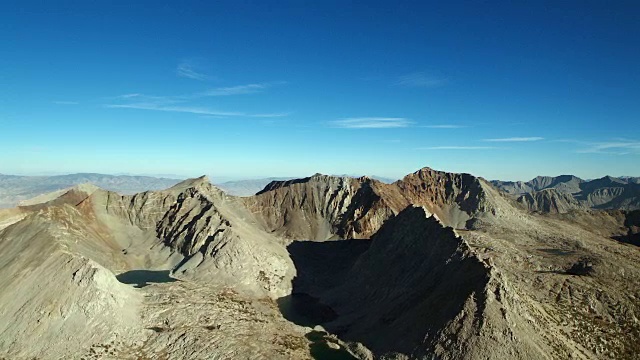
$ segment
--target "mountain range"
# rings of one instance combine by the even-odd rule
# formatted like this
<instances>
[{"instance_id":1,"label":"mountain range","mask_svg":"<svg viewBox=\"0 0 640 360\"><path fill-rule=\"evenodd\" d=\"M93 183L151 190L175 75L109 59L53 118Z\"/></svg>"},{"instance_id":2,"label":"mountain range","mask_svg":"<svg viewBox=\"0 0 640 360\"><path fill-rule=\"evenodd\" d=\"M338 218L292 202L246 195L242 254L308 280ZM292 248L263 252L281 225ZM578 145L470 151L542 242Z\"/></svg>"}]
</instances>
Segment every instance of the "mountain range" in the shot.
<instances>
[{"instance_id":1,"label":"mountain range","mask_svg":"<svg viewBox=\"0 0 640 360\"><path fill-rule=\"evenodd\" d=\"M0 209L14 207L22 201L34 198L41 195L52 196L53 192L59 191L58 196L77 184L90 183L103 189L125 194L132 194L152 190L158 190L170 187L183 179L174 176L168 177L141 176L131 175L115 175L91 173L79 173L75 174L46 176L21 176L0 174ZM215 184L229 194L237 196L251 196L263 189L270 182L276 180L286 180L292 178L278 177L269 177L265 178L228 181ZM389 183L395 181L387 178L373 176L373 178Z\"/></svg>"},{"instance_id":2,"label":"mountain range","mask_svg":"<svg viewBox=\"0 0 640 360\"><path fill-rule=\"evenodd\" d=\"M90 183L101 188L125 194L131 194L151 190L157 190L166 188L171 186L180 180L147 176L111 175L91 173L80 173L75 174L48 176L28 176L6 175L0 174L0 208L14 207L21 201L33 198L37 196L69 188L79 184Z\"/></svg>"},{"instance_id":3,"label":"mountain range","mask_svg":"<svg viewBox=\"0 0 640 360\"><path fill-rule=\"evenodd\" d=\"M577 208L620 209L634 210L640 208L640 177L616 177L606 176L600 179L584 180L572 175L562 175L557 177L539 176L527 182L492 180L491 184L515 198L531 211L547 211L564 212ZM123 194L131 194L151 190L159 190L172 186L181 179L144 176L81 173L77 174L50 176L20 176L0 174L0 208L8 208L16 206L22 201L34 198L41 195L51 196L52 192L58 191L57 196L77 184L90 183L103 189L114 191ZM221 189L233 196L251 196L263 190L270 182L289 180L293 178L270 177L265 178L229 181L215 184ZM394 179L372 176L371 178L387 184L394 183ZM336 177L359 177L348 175L336 175Z\"/></svg>"},{"instance_id":4,"label":"mountain range","mask_svg":"<svg viewBox=\"0 0 640 360\"><path fill-rule=\"evenodd\" d=\"M634 358L640 350L640 241L640 216L638 211L576 208L564 213L529 211L522 202L482 178L424 168L390 184L364 176L358 178L317 174L306 178L272 181L254 196L230 196L203 177L183 181L163 190L126 195L83 184L0 212L0 358L139 358L398 359L487 359Z\"/></svg>"},{"instance_id":5,"label":"mountain range","mask_svg":"<svg viewBox=\"0 0 640 360\"><path fill-rule=\"evenodd\" d=\"M571 175L563 175L555 177L540 176L526 182L492 181L493 185L509 194L516 196L517 200L531 210L540 211L566 212L572 209L583 208L606 209L618 209L635 210L640 209L640 177L616 177L606 176L602 178L590 180L584 180Z\"/></svg>"}]
</instances>

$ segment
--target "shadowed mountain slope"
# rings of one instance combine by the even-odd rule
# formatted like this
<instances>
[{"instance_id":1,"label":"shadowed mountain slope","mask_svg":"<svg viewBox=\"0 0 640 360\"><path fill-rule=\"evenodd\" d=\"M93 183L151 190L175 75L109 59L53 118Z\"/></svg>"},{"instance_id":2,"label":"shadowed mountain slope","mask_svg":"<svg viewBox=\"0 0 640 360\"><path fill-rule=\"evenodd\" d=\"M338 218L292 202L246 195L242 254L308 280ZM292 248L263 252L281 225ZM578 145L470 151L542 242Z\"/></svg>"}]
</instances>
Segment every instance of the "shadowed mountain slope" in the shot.
<instances>
[{"instance_id":1,"label":"shadowed mountain slope","mask_svg":"<svg viewBox=\"0 0 640 360\"><path fill-rule=\"evenodd\" d=\"M358 340L378 354L404 353L416 358L422 358L434 354L441 358L473 358L490 353L492 357L534 358L543 354L532 344L536 339L514 336L514 332L522 333L524 329L513 326L508 320L522 320L516 309L510 308L510 300L495 268L472 251L466 242L450 228L444 226L421 207L409 207L387 223L373 236L370 248L358 259L341 285L322 296L322 300L343 316L325 326L347 339ZM510 335L494 338L494 332Z\"/></svg>"}]
</instances>

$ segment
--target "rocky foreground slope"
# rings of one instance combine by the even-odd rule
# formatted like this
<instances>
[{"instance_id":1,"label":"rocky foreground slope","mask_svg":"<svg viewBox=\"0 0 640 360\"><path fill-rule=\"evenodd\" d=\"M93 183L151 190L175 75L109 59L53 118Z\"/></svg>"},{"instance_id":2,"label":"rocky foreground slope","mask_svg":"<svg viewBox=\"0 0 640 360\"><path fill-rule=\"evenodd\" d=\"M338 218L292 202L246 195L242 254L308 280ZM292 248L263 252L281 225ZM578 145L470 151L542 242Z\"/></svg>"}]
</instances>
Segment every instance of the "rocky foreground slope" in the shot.
<instances>
[{"instance_id":1,"label":"rocky foreground slope","mask_svg":"<svg viewBox=\"0 0 640 360\"><path fill-rule=\"evenodd\" d=\"M632 358L640 351L640 249L635 242L640 231L640 219L635 212L580 210L534 213L481 178L466 174L452 174L425 168L389 185L366 177L356 178L317 175L302 179L272 182L256 196L239 198L227 195L202 178L187 180L166 190L127 195L79 186L46 203L32 202L27 206L0 212L0 358L96 358L297 359L312 358L379 359ZM562 206L533 197L532 201L550 208Z\"/></svg>"}]
</instances>

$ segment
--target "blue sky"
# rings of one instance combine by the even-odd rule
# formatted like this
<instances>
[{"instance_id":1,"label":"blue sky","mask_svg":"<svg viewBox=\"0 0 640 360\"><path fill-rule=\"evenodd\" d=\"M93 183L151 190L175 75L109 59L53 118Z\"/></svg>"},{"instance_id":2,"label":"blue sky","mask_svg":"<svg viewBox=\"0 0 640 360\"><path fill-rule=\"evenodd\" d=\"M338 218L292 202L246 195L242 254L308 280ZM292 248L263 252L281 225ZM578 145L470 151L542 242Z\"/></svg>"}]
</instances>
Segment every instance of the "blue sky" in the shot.
<instances>
[{"instance_id":1,"label":"blue sky","mask_svg":"<svg viewBox=\"0 0 640 360\"><path fill-rule=\"evenodd\" d=\"M0 173L41 174L80 172L195 175L208 174L217 180L273 176L304 176L318 172L332 174L371 174L397 178L424 166L443 170L470 173L492 179L527 180L537 175L575 174L588 179L608 175L640 175L640 45L640 1L439 2L252 1L134 1L8 1L0 9Z\"/></svg>"}]
</instances>

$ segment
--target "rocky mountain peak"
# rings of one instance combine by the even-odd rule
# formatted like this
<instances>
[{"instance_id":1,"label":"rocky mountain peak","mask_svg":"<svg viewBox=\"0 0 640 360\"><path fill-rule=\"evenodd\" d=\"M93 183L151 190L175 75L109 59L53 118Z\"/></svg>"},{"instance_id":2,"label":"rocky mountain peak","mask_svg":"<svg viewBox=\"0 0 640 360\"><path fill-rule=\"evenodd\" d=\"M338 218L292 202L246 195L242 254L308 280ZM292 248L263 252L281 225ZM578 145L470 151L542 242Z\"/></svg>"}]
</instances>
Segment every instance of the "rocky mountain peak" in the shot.
<instances>
[{"instance_id":1,"label":"rocky mountain peak","mask_svg":"<svg viewBox=\"0 0 640 360\"><path fill-rule=\"evenodd\" d=\"M413 176L427 177L431 177L434 176L439 173L441 172L439 171L429 167L424 167L404 177Z\"/></svg>"},{"instance_id":2,"label":"rocky mountain peak","mask_svg":"<svg viewBox=\"0 0 640 360\"><path fill-rule=\"evenodd\" d=\"M255 195L259 195L264 193L282 188L286 188L294 185L299 184L313 183L318 184L321 186L324 184L342 184L350 182L352 178L327 175L317 173L311 176L303 178L280 181L278 180L272 181L268 184L260 191Z\"/></svg>"},{"instance_id":3,"label":"rocky mountain peak","mask_svg":"<svg viewBox=\"0 0 640 360\"><path fill-rule=\"evenodd\" d=\"M194 187L199 187L205 185L211 185L209 178L205 175L199 177L187 179L180 182L168 189L167 190L174 192L181 192L189 188Z\"/></svg>"}]
</instances>

